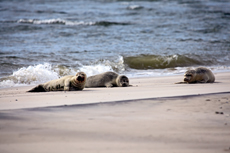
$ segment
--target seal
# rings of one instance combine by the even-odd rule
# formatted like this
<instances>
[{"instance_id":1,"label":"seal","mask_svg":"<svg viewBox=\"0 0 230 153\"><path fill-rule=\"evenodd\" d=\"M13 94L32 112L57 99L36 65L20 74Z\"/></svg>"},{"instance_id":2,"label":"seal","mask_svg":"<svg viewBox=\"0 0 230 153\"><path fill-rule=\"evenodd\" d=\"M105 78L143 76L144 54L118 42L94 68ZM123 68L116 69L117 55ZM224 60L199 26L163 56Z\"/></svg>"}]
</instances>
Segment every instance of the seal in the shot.
<instances>
[{"instance_id":1,"label":"seal","mask_svg":"<svg viewBox=\"0 0 230 153\"><path fill-rule=\"evenodd\" d=\"M82 90L84 89L87 77L85 73L83 72L78 72L74 77L73 75L65 76L64 77L54 80L52 80L43 84L40 84L32 89L27 92L41 92L58 91L71 91Z\"/></svg>"},{"instance_id":2,"label":"seal","mask_svg":"<svg viewBox=\"0 0 230 153\"><path fill-rule=\"evenodd\" d=\"M106 88L113 87L125 87L129 86L129 81L128 77L127 77L124 75L118 75L117 73L111 72L106 72L104 73L88 77L85 85L86 88L104 87L108 87Z\"/></svg>"},{"instance_id":3,"label":"seal","mask_svg":"<svg viewBox=\"0 0 230 153\"><path fill-rule=\"evenodd\" d=\"M211 70L208 69L204 67L199 67L194 70L189 70L185 72L184 77L184 82L179 82L175 84L190 83L213 83L215 81L215 77Z\"/></svg>"}]
</instances>

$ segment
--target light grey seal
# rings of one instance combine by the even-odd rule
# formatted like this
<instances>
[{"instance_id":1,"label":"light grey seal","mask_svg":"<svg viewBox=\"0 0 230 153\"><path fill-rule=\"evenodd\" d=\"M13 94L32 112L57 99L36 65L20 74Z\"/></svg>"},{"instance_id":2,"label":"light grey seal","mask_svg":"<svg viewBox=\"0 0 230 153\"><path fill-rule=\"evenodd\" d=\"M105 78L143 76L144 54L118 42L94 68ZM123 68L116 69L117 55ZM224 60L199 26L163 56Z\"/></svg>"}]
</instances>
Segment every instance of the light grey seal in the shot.
<instances>
[{"instance_id":1,"label":"light grey seal","mask_svg":"<svg viewBox=\"0 0 230 153\"><path fill-rule=\"evenodd\" d=\"M83 72L78 72L75 76L71 75L62 77L62 78L50 81L43 84L40 84L32 89L27 92L41 92L58 91L70 91L83 90L83 89L85 86L86 81L87 77L85 73Z\"/></svg>"},{"instance_id":2,"label":"light grey seal","mask_svg":"<svg viewBox=\"0 0 230 153\"><path fill-rule=\"evenodd\" d=\"M128 77L127 77L124 75L118 75L117 73L111 72L106 72L104 73L88 77L86 83L85 87L87 88L104 87L125 87L129 86L129 81Z\"/></svg>"},{"instance_id":3,"label":"light grey seal","mask_svg":"<svg viewBox=\"0 0 230 153\"><path fill-rule=\"evenodd\" d=\"M189 70L185 72L184 77L184 82L179 82L175 84L188 83L213 83L215 81L215 77L211 70L208 69L204 67L199 67L194 70Z\"/></svg>"}]
</instances>

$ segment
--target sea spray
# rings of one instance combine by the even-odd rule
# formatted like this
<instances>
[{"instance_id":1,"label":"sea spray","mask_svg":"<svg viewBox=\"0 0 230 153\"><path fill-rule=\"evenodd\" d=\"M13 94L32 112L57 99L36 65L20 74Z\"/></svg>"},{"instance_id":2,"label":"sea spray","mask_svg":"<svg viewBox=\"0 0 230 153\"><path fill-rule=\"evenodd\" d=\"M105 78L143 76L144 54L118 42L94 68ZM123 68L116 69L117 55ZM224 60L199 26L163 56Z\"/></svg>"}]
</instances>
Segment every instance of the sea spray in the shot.
<instances>
[{"instance_id":1,"label":"sea spray","mask_svg":"<svg viewBox=\"0 0 230 153\"><path fill-rule=\"evenodd\" d=\"M101 73L108 71L113 71L111 66L106 66L102 64L98 64L96 65L82 66L80 69L80 71L82 71L86 73L88 75L86 76L90 76Z\"/></svg>"},{"instance_id":2,"label":"sea spray","mask_svg":"<svg viewBox=\"0 0 230 153\"><path fill-rule=\"evenodd\" d=\"M90 76L102 73L107 71L111 71L119 73L122 73L125 69L123 58L124 57L120 56L115 60L114 61L106 60L100 60L94 63L92 63L88 65L83 65L83 64L79 62L77 63L78 67L69 67L61 65L53 65L49 63L40 64L32 66L24 67L21 68L13 72L13 74L7 77L1 78L0 81L0 88L24 85L34 85L43 83L68 75L75 75L76 73L81 71L86 73L88 77L89 76Z\"/></svg>"},{"instance_id":3,"label":"sea spray","mask_svg":"<svg viewBox=\"0 0 230 153\"><path fill-rule=\"evenodd\" d=\"M6 87L18 85L19 85L38 84L44 82L55 79L58 79L59 77L58 73L53 70L51 64L47 63L43 63L45 64L40 64L33 66L23 67L13 73L13 74L6 78L0 79L3 81L1 82L0 83L0 87Z\"/></svg>"},{"instance_id":4,"label":"sea spray","mask_svg":"<svg viewBox=\"0 0 230 153\"><path fill-rule=\"evenodd\" d=\"M17 23L28 24L38 24L36 25L43 24L57 24L71 26L81 26L79 25L88 26L92 26L96 25L99 26L103 26L120 25L128 25L131 23L122 22L118 22L102 21L88 21L90 22L84 21L71 21L63 19L58 18L56 19L46 19L42 20L36 19L21 19L17 20Z\"/></svg>"},{"instance_id":5,"label":"sea spray","mask_svg":"<svg viewBox=\"0 0 230 153\"><path fill-rule=\"evenodd\" d=\"M76 21L70 21L58 18L56 19L47 19L43 20L35 19L21 19L17 21L18 23L33 24L60 24L73 26L76 25L74 26L83 25L95 25L96 23L97 22L92 22Z\"/></svg>"},{"instance_id":6,"label":"sea spray","mask_svg":"<svg viewBox=\"0 0 230 153\"><path fill-rule=\"evenodd\" d=\"M100 60L96 62L91 64L92 65L81 65L81 67L79 69L79 70L84 72L88 75L86 76L90 76L98 74L109 71L113 71L119 73L123 73L125 70L124 60L122 56L118 56L117 59L113 60L114 61L108 60Z\"/></svg>"}]
</instances>

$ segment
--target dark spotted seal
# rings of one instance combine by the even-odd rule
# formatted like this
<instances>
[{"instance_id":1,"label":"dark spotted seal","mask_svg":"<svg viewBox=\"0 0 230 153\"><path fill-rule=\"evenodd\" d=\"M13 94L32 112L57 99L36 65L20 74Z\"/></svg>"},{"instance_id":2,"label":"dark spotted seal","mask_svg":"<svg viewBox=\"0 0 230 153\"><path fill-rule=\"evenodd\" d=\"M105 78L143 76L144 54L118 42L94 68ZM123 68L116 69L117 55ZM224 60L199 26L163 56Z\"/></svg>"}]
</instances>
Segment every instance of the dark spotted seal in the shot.
<instances>
[{"instance_id":1,"label":"dark spotted seal","mask_svg":"<svg viewBox=\"0 0 230 153\"><path fill-rule=\"evenodd\" d=\"M88 77L86 83L85 87L87 88L100 87L125 87L129 86L129 79L124 75L118 75L117 73L111 72L106 72L104 73Z\"/></svg>"},{"instance_id":2,"label":"dark spotted seal","mask_svg":"<svg viewBox=\"0 0 230 153\"><path fill-rule=\"evenodd\" d=\"M85 86L86 81L87 77L85 73L83 72L78 72L75 76L71 75L62 77L62 78L50 81L43 84L40 84L32 89L27 92L40 92L57 91L70 91L83 90L83 89Z\"/></svg>"},{"instance_id":3,"label":"dark spotted seal","mask_svg":"<svg viewBox=\"0 0 230 153\"><path fill-rule=\"evenodd\" d=\"M184 82L179 82L175 84L188 83L213 83L215 81L215 77L211 70L208 69L204 67L199 67L194 70L189 70L185 72L184 77Z\"/></svg>"}]
</instances>

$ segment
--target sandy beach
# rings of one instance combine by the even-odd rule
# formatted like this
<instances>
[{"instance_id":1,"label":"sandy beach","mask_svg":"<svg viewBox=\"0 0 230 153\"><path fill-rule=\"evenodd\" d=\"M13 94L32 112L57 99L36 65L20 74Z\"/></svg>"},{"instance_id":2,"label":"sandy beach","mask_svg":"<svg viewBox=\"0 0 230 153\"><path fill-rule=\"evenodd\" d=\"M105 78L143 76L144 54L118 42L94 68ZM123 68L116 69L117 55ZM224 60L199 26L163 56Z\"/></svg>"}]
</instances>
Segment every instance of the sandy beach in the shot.
<instances>
[{"instance_id":1,"label":"sandy beach","mask_svg":"<svg viewBox=\"0 0 230 153\"><path fill-rule=\"evenodd\" d=\"M30 93L26 92L34 86L5 88L0 90L0 153L13 153L60 152L103 153L114 152L125 153L129 152L144 153L150 153L154 152L161 153L195 153L193 152L205 153L230 152L230 73L215 73L216 78L216 82L211 84L173 84L183 80L183 75L145 78L130 78L131 87L117 88L86 88L82 91L64 92Z\"/></svg>"}]
</instances>

